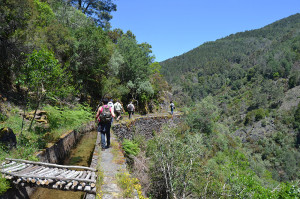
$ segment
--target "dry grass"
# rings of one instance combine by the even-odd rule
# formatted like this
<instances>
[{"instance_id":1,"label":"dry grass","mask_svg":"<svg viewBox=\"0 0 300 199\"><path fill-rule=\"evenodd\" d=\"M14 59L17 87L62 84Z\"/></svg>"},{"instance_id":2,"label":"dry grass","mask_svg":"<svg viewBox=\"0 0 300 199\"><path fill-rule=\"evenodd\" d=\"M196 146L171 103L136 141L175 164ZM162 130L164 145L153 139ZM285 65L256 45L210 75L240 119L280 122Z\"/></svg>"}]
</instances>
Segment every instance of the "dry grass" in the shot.
<instances>
[{"instance_id":1,"label":"dry grass","mask_svg":"<svg viewBox=\"0 0 300 199\"><path fill-rule=\"evenodd\" d=\"M142 189L143 187L143 195L145 195L145 193L149 192L151 184L150 181L149 170L148 166L149 162L149 158L146 158L145 152L140 152L138 156L134 157L134 159L132 167L132 176L137 177L135 178L139 179L139 184L140 182Z\"/></svg>"}]
</instances>

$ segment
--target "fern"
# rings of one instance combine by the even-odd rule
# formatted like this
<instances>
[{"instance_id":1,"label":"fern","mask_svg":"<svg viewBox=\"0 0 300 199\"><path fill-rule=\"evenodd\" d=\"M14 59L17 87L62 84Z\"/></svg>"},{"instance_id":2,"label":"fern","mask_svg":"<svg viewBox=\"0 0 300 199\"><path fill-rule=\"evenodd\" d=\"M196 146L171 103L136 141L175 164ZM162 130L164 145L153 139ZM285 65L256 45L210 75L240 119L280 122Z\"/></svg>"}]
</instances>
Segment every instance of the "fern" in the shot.
<instances>
[{"instance_id":1,"label":"fern","mask_svg":"<svg viewBox=\"0 0 300 199\"><path fill-rule=\"evenodd\" d=\"M138 153L140 152L140 149L137 143L135 143L127 139L124 139L122 145L124 152L125 150L126 155L131 155L135 156L139 154Z\"/></svg>"}]
</instances>

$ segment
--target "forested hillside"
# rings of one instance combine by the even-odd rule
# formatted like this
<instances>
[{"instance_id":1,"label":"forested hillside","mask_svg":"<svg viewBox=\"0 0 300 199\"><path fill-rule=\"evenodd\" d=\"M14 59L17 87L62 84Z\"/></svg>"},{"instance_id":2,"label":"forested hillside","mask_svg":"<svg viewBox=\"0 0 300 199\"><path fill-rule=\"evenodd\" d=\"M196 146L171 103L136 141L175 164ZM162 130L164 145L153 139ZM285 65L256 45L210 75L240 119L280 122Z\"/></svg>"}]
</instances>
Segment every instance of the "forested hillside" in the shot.
<instances>
[{"instance_id":1,"label":"forested hillside","mask_svg":"<svg viewBox=\"0 0 300 199\"><path fill-rule=\"evenodd\" d=\"M300 32L300 14L296 14L276 22L260 29L237 33L213 42L208 42L180 56L161 62L162 67L162 72L169 81L178 86L176 92L185 91L193 101L198 100L210 94L215 94L219 92L224 88L229 86L233 90L237 90L247 83L253 78L260 76L265 80L271 80L275 81L281 78L289 80L289 86L293 87L300 84L299 72Z\"/></svg>"},{"instance_id":2,"label":"forested hillside","mask_svg":"<svg viewBox=\"0 0 300 199\"><path fill-rule=\"evenodd\" d=\"M156 177L155 188L162 191L155 197L165 194L172 197L182 198L190 196L200 198L299 198L300 160L300 71L300 14L296 14L259 29L237 33L213 42L208 42L182 55L161 62L162 72L172 87L173 94L178 107L186 106L184 120L180 127L172 130L166 130L149 144L148 154L155 162L156 168L152 167L151 174ZM164 190L159 188L164 184Z\"/></svg>"}]
</instances>

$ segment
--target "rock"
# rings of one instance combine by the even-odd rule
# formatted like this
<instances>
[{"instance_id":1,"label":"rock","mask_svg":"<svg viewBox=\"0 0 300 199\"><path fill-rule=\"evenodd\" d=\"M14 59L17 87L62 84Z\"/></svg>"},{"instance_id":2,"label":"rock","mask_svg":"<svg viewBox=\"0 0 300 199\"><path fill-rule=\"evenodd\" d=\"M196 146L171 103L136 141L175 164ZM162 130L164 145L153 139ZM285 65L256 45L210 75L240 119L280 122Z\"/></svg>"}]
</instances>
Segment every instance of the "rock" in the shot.
<instances>
[{"instance_id":1,"label":"rock","mask_svg":"<svg viewBox=\"0 0 300 199\"><path fill-rule=\"evenodd\" d=\"M0 129L0 143L1 141L4 145L10 149L17 146L16 145L17 143L15 134L14 134L12 129L7 127L3 127L5 128Z\"/></svg>"},{"instance_id":2,"label":"rock","mask_svg":"<svg viewBox=\"0 0 300 199\"><path fill-rule=\"evenodd\" d=\"M288 111L292 109L292 108L297 106L300 102L300 86L297 86L289 90L285 93L285 96L281 105L279 109L279 111Z\"/></svg>"},{"instance_id":3,"label":"rock","mask_svg":"<svg viewBox=\"0 0 300 199\"><path fill-rule=\"evenodd\" d=\"M39 123L47 124L48 123L47 116L47 112L45 111L37 110L36 114L34 119ZM31 120L32 119L34 115L34 111L30 112L25 115L25 117L27 120Z\"/></svg>"}]
</instances>

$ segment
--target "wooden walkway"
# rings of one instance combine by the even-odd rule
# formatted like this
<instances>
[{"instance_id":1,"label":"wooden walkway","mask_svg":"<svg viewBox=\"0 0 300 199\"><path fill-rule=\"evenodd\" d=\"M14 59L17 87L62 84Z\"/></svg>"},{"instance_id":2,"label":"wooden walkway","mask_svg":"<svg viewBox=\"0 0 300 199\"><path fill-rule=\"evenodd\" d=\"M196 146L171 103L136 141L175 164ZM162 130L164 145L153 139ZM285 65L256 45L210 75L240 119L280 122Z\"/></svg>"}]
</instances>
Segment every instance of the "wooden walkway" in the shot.
<instances>
[{"instance_id":1,"label":"wooden walkway","mask_svg":"<svg viewBox=\"0 0 300 199\"><path fill-rule=\"evenodd\" d=\"M6 179L12 180L13 184L18 184L22 186L38 186L53 189L67 190L74 191L82 191L94 194L96 193L96 169L88 167L77 166L61 165L47 163L41 162L36 162L24 160L16 159L10 159L6 158L4 164L3 162L0 168L0 171Z\"/></svg>"}]
</instances>

